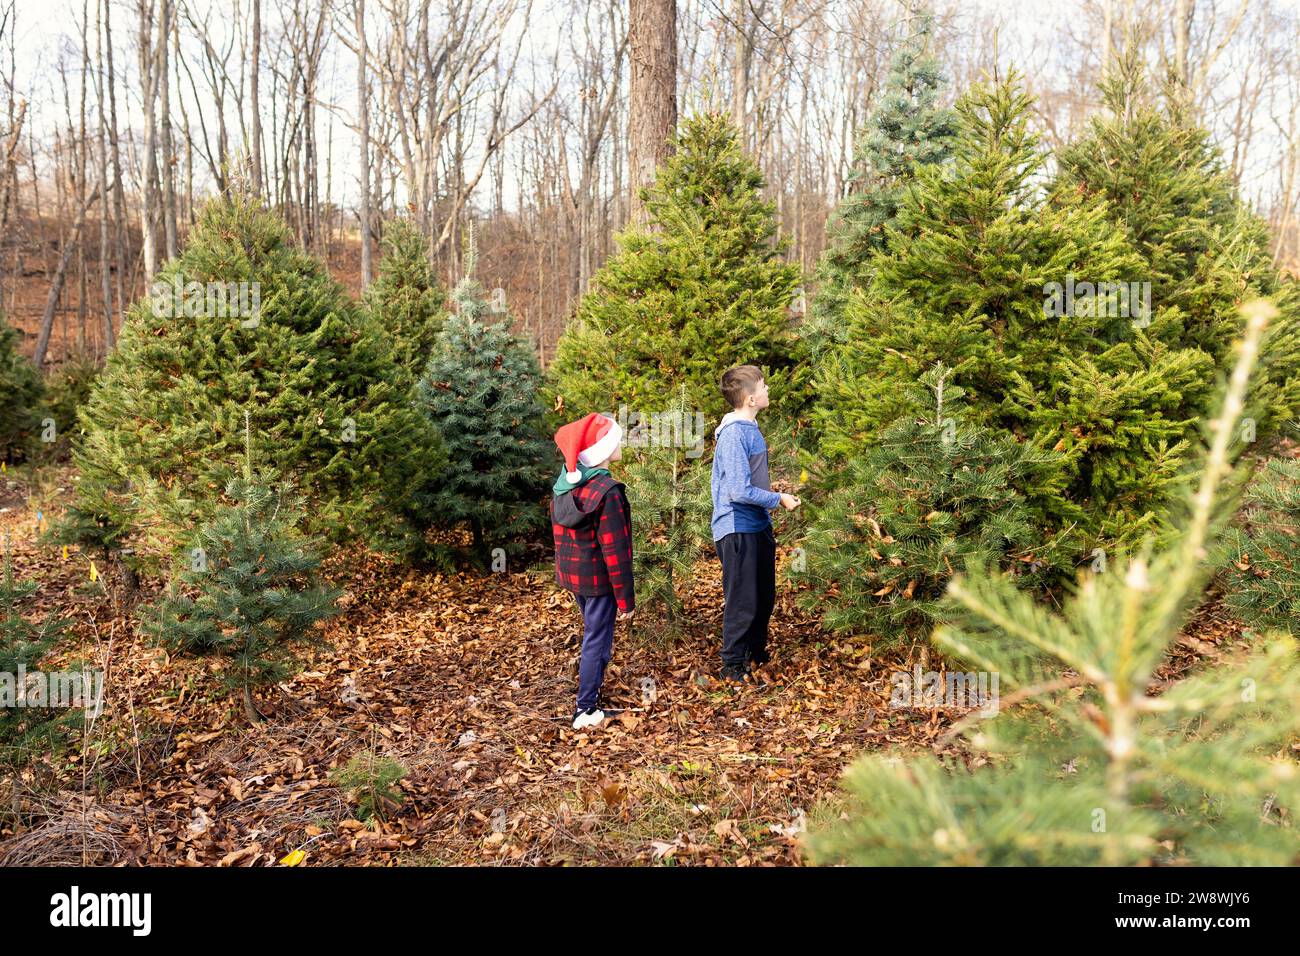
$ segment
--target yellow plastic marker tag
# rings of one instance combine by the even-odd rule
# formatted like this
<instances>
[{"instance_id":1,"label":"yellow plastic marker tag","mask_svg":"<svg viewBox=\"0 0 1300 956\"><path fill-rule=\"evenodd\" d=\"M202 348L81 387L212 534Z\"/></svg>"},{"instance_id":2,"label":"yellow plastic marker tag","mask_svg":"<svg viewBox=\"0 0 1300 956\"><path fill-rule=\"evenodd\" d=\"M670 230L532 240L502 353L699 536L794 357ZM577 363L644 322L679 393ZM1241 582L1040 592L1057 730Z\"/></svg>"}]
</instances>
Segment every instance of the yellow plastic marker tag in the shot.
<instances>
[{"instance_id":1,"label":"yellow plastic marker tag","mask_svg":"<svg viewBox=\"0 0 1300 956\"><path fill-rule=\"evenodd\" d=\"M89 576L90 581L94 582L98 580L98 572L95 563L90 561Z\"/></svg>"},{"instance_id":2,"label":"yellow plastic marker tag","mask_svg":"<svg viewBox=\"0 0 1300 956\"><path fill-rule=\"evenodd\" d=\"M809 474L807 470L803 469L800 475L800 483L806 483L809 479Z\"/></svg>"},{"instance_id":3,"label":"yellow plastic marker tag","mask_svg":"<svg viewBox=\"0 0 1300 956\"><path fill-rule=\"evenodd\" d=\"M289 853L279 861L281 865L291 867L299 865L305 858L306 854L303 850L297 849Z\"/></svg>"},{"instance_id":4,"label":"yellow plastic marker tag","mask_svg":"<svg viewBox=\"0 0 1300 956\"><path fill-rule=\"evenodd\" d=\"M62 548L62 559L65 563L69 559L68 551L66 543Z\"/></svg>"}]
</instances>

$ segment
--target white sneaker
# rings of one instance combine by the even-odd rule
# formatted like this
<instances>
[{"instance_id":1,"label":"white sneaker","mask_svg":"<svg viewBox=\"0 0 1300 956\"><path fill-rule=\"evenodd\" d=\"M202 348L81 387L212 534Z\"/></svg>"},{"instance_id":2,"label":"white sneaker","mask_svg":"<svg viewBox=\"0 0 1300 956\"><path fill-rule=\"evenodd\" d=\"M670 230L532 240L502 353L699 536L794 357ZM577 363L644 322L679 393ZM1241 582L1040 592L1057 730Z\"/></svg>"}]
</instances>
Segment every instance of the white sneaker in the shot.
<instances>
[{"instance_id":1,"label":"white sneaker","mask_svg":"<svg viewBox=\"0 0 1300 956\"><path fill-rule=\"evenodd\" d=\"M585 711L577 712L573 721L572 727L576 730L580 730L598 725L604 720L605 715L602 710L595 708L591 708Z\"/></svg>"}]
</instances>

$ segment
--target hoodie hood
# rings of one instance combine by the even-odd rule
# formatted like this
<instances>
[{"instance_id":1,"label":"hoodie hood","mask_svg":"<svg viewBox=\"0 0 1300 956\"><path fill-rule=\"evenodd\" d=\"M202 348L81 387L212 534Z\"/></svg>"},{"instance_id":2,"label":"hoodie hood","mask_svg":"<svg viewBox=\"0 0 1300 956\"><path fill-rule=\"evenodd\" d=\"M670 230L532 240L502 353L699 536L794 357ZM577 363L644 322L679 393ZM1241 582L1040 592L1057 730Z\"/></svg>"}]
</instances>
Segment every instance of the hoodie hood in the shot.
<instances>
[{"instance_id":1,"label":"hoodie hood","mask_svg":"<svg viewBox=\"0 0 1300 956\"><path fill-rule=\"evenodd\" d=\"M744 423L746 422L757 427L757 423L738 412L734 410L725 414L719 424L715 429L714 434L715 439L722 430L729 425L738 422Z\"/></svg>"},{"instance_id":2,"label":"hoodie hood","mask_svg":"<svg viewBox=\"0 0 1300 956\"><path fill-rule=\"evenodd\" d=\"M606 495L602 492L597 494L583 495L568 493L557 493L551 498L551 520L557 525L572 529L580 527L592 520L599 511ZM609 475L606 470L593 470L596 474ZM597 476L593 473L589 478ZM610 487L618 486L616 483Z\"/></svg>"}]
</instances>

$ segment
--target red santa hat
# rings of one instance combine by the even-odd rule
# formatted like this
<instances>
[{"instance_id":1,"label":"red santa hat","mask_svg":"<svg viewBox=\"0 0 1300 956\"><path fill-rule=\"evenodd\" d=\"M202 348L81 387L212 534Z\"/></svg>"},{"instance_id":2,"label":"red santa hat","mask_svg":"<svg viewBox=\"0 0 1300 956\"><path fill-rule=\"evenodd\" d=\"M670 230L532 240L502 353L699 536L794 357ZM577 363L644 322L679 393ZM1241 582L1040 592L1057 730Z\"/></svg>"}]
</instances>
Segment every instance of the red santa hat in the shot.
<instances>
[{"instance_id":1,"label":"red santa hat","mask_svg":"<svg viewBox=\"0 0 1300 956\"><path fill-rule=\"evenodd\" d=\"M591 413L583 418L562 426L554 435L555 442L564 456L567 480L574 483L582 478L578 464L589 467L602 463L612 456L622 440L622 429L610 415Z\"/></svg>"}]
</instances>

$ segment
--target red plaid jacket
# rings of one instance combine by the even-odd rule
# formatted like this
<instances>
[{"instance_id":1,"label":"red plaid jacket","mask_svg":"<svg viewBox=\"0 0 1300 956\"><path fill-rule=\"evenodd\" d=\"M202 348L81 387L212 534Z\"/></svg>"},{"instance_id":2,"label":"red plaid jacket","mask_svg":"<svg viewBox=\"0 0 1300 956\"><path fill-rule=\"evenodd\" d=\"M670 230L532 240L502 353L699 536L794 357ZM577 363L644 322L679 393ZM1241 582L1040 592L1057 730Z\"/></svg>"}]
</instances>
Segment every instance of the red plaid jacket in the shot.
<instances>
[{"instance_id":1,"label":"red plaid jacket","mask_svg":"<svg viewBox=\"0 0 1300 956\"><path fill-rule=\"evenodd\" d=\"M614 594L620 614L635 608L630 509L622 485L606 475L598 475L565 495L553 496L551 504L552 526L556 557L556 582L565 589L584 596Z\"/></svg>"}]
</instances>

